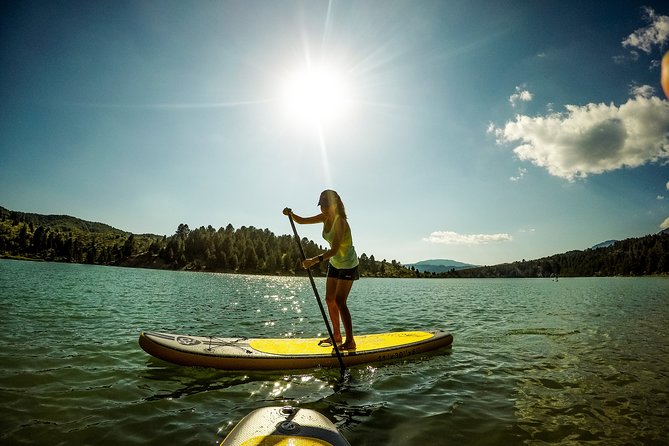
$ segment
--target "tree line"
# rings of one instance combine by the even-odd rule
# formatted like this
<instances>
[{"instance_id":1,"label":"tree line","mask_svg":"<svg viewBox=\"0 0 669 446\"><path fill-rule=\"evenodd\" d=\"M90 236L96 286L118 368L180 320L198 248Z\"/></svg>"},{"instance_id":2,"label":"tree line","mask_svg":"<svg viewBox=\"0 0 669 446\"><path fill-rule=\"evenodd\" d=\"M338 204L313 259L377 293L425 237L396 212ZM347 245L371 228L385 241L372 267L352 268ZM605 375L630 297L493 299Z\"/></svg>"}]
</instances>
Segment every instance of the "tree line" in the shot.
<instances>
[{"instance_id":1,"label":"tree line","mask_svg":"<svg viewBox=\"0 0 669 446\"><path fill-rule=\"evenodd\" d=\"M453 270L440 276L451 278L484 278L507 277L523 278L546 277L580 277L669 275L669 233L664 231L658 234L624 240L615 242L612 246L567 252L535 260L516 262L492 266L487 266L462 270Z\"/></svg>"},{"instance_id":2,"label":"tree line","mask_svg":"<svg viewBox=\"0 0 669 446\"><path fill-rule=\"evenodd\" d=\"M230 225L216 229L211 226L190 229L187 224L180 224L173 235L132 234L101 223L88 222L71 216L48 216L10 211L0 206L0 256L39 260L148 268L236 273L290 275L306 274L301 265L301 255L293 236L273 234L270 230L243 226L237 229ZM376 260L374 256L363 253L359 258L361 275L366 277L488 278L505 277L529 278L562 276L622 276L669 275L669 233L665 231L659 234L619 241L608 247L569 252L539 259L437 273L421 272L412 267L408 268L396 261ZM325 251L324 247L303 237L301 243L307 257L313 257ZM326 263L311 269L316 275L326 273Z\"/></svg>"},{"instance_id":3,"label":"tree line","mask_svg":"<svg viewBox=\"0 0 669 446\"><path fill-rule=\"evenodd\" d=\"M237 273L290 275L306 274L301 265L301 253L293 236L285 235L277 236L267 229L260 229L245 226L235 229L231 224L217 229L211 226L190 229L187 224L179 224L173 236L141 235L124 232L103 224L87 222L69 216L44 216L15 212L0 208L0 255L8 257L79 263L166 269ZM404 267L397 261L376 260L374 256L363 253L359 258L361 275L369 277L412 277L414 272ZM307 257L312 257L324 252L326 248L302 237L301 244ZM326 263L311 269L316 274L325 274Z\"/></svg>"}]
</instances>

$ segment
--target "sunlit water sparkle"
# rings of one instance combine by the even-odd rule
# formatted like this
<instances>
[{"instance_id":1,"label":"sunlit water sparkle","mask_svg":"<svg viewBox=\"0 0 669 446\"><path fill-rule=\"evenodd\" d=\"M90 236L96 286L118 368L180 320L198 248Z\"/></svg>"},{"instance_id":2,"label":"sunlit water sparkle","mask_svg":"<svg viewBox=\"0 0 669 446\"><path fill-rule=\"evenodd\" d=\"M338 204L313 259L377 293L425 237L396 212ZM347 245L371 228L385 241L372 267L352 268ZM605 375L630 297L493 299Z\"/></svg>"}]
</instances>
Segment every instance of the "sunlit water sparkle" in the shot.
<instances>
[{"instance_id":1,"label":"sunlit water sparkle","mask_svg":"<svg viewBox=\"0 0 669 446\"><path fill-rule=\"evenodd\" d=\"M224 371L172 365L150 357L138 347L137 338L141 329L162 330L187 334L260 337L315 337L326 332L307 278L296 278L193 273L0 260L0 316L2 344L0 367L0 444L216 444L250 411L263 406L291 404L320 411L334 421L352 445L412 445L667 444L669 436L669 280L665 278L626 278L491 280L363 279L355 283L349 302L358 333L435 328L449 330L456 336L452 349L387 364L375 364L353 368L349 381L342 381L337 370L314 369L285 373Z\"/></svg>"}]
</instances>

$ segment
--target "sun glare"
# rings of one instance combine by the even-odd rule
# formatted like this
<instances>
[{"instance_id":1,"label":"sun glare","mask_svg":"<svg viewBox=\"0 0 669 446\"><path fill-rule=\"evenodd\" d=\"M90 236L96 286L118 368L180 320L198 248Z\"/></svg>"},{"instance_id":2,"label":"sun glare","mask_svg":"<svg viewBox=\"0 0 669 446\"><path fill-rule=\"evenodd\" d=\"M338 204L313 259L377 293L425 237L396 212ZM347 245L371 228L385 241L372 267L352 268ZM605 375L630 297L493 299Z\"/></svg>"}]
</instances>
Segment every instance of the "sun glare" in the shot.
<instances>
[{"instance_id":1,"label":"sun glare","mask_svg":"<svg viewBox=\"0 0 669 446\"><path fill-rule=\"evenodd\" d=\"M284 111L288 117L303 123L309 123L322 125L327 124L342 118L348 110L351 99L348 85L340 73L330 67L311 67L293 74L284 81L282 99Z\"/></svg>"}]
</instances>

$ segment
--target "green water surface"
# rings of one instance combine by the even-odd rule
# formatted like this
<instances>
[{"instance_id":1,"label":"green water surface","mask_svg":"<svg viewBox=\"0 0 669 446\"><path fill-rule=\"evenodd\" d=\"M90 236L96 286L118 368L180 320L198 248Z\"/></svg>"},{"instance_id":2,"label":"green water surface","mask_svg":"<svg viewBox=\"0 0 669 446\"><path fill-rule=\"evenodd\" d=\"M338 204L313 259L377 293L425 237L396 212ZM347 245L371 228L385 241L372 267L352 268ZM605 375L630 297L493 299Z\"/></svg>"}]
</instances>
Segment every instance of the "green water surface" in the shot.
<instances>
[{"instance_id":1,"label":"green water surface","mask_svg":"<svg viewBox=\"0 0 669 446\"><path fill-rule=\"evenodd\" d=\"M666 445L669 437L669 279L661 278L520 279L361 279L355 283L349 301L357 333L436 328L451 331L455 338L452 349L400 361L352 368L350 380L342 381L337 370L317 369L282 373L236 372L172 365L150 357L137 346L140 330L163 330L182 334L261 337L311 337L326 332L307 278L296 278L196 273L0 260L0 444L98 445L135 444L215 445L241 418L257 407L289 404L317 410L334 421L352 445L540 445L547 444Z\"/></svg>"}]
</instances>

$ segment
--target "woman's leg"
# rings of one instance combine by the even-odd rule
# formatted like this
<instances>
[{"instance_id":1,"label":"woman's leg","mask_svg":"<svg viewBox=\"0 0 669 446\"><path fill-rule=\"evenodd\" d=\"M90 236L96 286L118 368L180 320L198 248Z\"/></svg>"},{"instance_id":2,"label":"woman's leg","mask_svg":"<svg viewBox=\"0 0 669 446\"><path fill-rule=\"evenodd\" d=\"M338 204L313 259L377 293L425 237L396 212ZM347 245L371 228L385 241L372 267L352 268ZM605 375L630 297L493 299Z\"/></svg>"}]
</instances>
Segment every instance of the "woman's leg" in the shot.
<instances>
[{"instance_id":1,"label":"woman's leg","mask_svg":"<svg viewBox=\"0 0 669 446\"><path fill-rule=\"evenodd\" d=\"M342 337L340 327L340 312L336 298L339 279L332 277L328 277L326 283L326 302L333 330L334 342L341 343Z\"/></svg>"},{"instance_id":2,"label":"woman's leg","mask_svg":"<svg viewBox=\"0 0 669 446\"><path fill-rule=\"evenodd\" d=\"M353 284L353 280L337 280L337 285L335 294L336 304L343 323L346 336L346 341L339 347L343 349L354 349L356 346L353 333L352 320L350 312L347 305L347 299Z\"/></svg>"}]
</instances>

